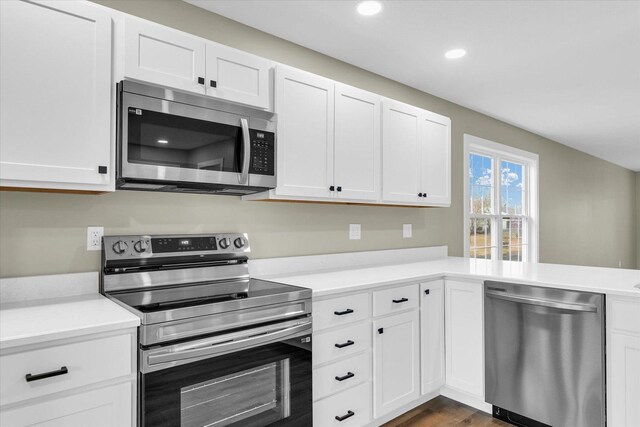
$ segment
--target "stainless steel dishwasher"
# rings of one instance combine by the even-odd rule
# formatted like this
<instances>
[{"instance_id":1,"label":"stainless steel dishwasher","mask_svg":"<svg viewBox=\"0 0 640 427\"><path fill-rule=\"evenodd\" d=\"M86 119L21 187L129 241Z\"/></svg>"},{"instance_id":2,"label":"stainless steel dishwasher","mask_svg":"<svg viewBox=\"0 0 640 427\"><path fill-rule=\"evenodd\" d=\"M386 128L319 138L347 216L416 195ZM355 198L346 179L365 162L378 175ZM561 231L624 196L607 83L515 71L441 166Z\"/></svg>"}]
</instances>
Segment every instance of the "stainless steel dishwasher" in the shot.
<instances>
[{"instance_id":1,"label":"stainless steel dishwasher","mask_svg":"<svg viewBox=\"0 0 640 427\"><path fill-rule=\"evenodd\" d=\"M485 343L485 401L493 405L493 416L520 426L588 427L605 425L605 372L604 295L490 281L484 282Z\"/></svg>"}]
</instances>

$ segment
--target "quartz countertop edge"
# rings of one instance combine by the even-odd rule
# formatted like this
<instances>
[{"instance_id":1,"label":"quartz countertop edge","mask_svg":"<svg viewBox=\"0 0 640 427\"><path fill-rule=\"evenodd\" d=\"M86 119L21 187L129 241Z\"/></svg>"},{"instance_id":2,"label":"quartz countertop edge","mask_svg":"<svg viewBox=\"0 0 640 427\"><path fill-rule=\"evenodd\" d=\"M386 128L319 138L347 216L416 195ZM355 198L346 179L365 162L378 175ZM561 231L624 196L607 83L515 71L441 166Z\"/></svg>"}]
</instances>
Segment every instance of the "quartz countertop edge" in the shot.
<instances>
[{"instance_id":1,"label":"quartz countertop edge","mask_svg":"<svg viewBox=\"0 0 640 427\"><path fill-rule=\"evenodd\" d=\"M55 298L17 303L9 303L0 305L0 350L5 351L13 348L84 336L92 337L96 334L138 327L141 321L137 316L101 295L97 294L60 298Z\"/></svg>"},{"instance_id":2,"label":"quartz countertop edge","mask_svg":"<svg viewBox=\"0 0 640 427\"><path fill-rule=\"evenodd\" d=\"M483 281L491 280L516 283L535 286L559 288L578 291L600 293L625 297L640 297L640 290L633 286L640 284L640 270L634 270L552 264L480 260L452 257L429 261L377 266L346 268L331 270L315 271L290 275L272 275L259 278L312 289L314 298L320 298L342 294L368 290L412 281L417 282L442 278Z\"/></svg>"}]
</instances>

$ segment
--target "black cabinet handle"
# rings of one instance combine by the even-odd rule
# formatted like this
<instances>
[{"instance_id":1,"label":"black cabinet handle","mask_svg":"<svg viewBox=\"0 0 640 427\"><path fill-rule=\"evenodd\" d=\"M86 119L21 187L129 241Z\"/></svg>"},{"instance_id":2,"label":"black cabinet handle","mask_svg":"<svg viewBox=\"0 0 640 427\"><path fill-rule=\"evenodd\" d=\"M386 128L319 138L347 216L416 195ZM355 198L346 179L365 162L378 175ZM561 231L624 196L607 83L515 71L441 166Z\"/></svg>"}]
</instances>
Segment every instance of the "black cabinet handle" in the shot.
<instances>
[{"instance_id":1,"label":"black cabinet handle","mask_svg":"<svg viewBox=\"0 0 640 427\"><path fill-rule=\"evenodd\" d=\"M378 328L378 333L381 334L384 332L384 328Z\"/></svg>"},{"instance_id":2,"label":"black cabinet handle","mask_svg":"<svg viewBox=\"0 0 640 427\"><path fill-rule=\"evenodd\" d=\"M341 422L342 421L351 417L355 415L355 414L353 411L349 410L346 415L340 416L335 416L335 419Z\"/></svg>"},{"instance_id":3,"label":"black cabinet handle","mask_svg":"<svg viewBox=\"0 0 640 427\"><path fill-rule=\"evenodd\" d=\"M107 166L98 166L98 173L101 174L107 174Z\"/></svg>"},{"instance_id":4,"label":"black cabinet handle","mask_svg":"<svg viewBox=\"0 0 640 427\"><path fill-rule=\"evenodd\" d=\"M198 77L198 84L200 84L204 85L205 83L205 78L203 77Z\"/></svg>"},{"instance_id":5,"label":"black cabinet handle","mask_svg":"<svg viewBox=\"0 0 640 427\"><path fill-rule=\"evenodd\" d=\"M423 193L420 193L419 192L418 197L422 197Z\"/></svg>"},{"instance_id":6,"label":"black cabinet handle","mask_svg":"<svg viewBox=\"0 0 640 427\"><path fill-rule=\"evenodd\" d=\"M427 289L423 292L427 295L431 294L430 293L430 290L428 289Z\"/></svg>"},{"instance_id":7,"label":"black cabinet handle","mask_svg":"<svg viewBox=\"0 0 640 427\"><path fill-rule=\"evenodd\" d=\"M350 346L354 344L355 344L355 342L351 340L348 340L347 342L340 344L335 344L335 347L340 348L342 348Z\"/></svg>"},{"instance_id":8,"label":"black cabinet handle","mask_svg":"<svg viewBox=\"0 0 640 427\"><path fill-rule=\"evenodd\" d=\"M427 193L423 193L423 196L422 197L426 198L427 197Z\"/></svg>"},{"instance_id":9,"label":"black cabinet handle","mask_svg":"<svg viewBox=\"0 0 640 427\"><path fill-rule=\"evenodd\" d=\"M354 313L354 310L350 309L347 309L343 311L334 311L334 314L340 316L348 314Z\"/></svg>"},{"instance_id":10,"label":"black cabinet handle","mask_svg":"<svg viewBox=\"0 0 640 427\"><path fill-rule=\"evenodd\" d=\"M31 373L25 375L26 382L30 382L66 374L68 373L68 371L67 367L63 366L58 370L47 372L45 373L32 375Z\"/></svg>"},{"instance_id":11,"label":"black cabinet handle","mask_svg":"<svg viewBox=\"0 0 640 427\"><path fill-rule=\"evenodd\" d=\"M351 372L348 372L347 374L341 377L337 376L335 376L335 380L340 381L340 382L353 377L355 376L355 374Z\"/></svg>"},{"instance_id":12,"label":"black cabinet handle","mask_svg":"<svg viewBox=\"0 0 640 427\"><path fill-rule=\"evenodd\" d=\"M337 189L338 192L341 192L342 191L342 187L340 186L338 186Z\"/></svg>"},{"instance_id":13,"label":"black cabinet handle","mask_svg":"<svg viewBox=\"0 0 640 427\"><path fill-rule=\"evenodd\" d=\"M210 80L210 85L212 88L216 88L217 86L217 82L214 80Z\"/></svg>"},{"instance_id":14,"label":"black cabinet handle","mask_svg":"<svg viewBox=\"0 0 640 427\"><path fill-rule=\"evenodd\" d=\"M394 304L395 303L401 303L406 302L409 300L406 298L402 298L397 300L396 299L392 300Z\"/></svg>"},{"instance_id":15,"label":"black cabinet handle","mask_svg":"<svg viewBox=\"0 0 640 427\"><path fill-rule=\"evenodd\" d=\"M335 191L335 185L334 187L333 185L329 187L330 191Z\"/></svg>"}]
</instances>

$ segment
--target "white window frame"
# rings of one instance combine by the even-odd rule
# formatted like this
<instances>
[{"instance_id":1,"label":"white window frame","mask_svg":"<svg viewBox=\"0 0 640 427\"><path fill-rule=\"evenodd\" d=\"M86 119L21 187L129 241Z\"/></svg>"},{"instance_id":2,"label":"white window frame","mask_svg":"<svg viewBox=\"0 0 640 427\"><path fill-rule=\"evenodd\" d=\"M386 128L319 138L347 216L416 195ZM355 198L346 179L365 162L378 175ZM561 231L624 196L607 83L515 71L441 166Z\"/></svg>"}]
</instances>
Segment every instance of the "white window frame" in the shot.
<instances>
[{"instance_id":1,"label":"white window frame","mask_svg":"<svg viewBox=\"0 0 640 427\"><path fill-rule=\"evenodd\" d=\"M540 157L536 154L464 133L464 156L463 167L464 199L463 203L464 219L464 257L470 257L470 245L468 233L470 226L469 197L469 155L473 153L494 158L493 187L496 206L501 207L501 193L500 189L501 169L500 161L508 161L523 164L525 169L523 182L526 189L522 205L528 207L528 217L526 234L528 257L525 262L538 262L539 256L539 207L538 182L539 170L538 165ZM498 256L502 251L502 237L498 235L502 227L501 218L513 215L503 215L501 210L490 215L483 215L492 218L492 242L496 243L497 251L492 251L492 260L502 260L502 256Z\"/></svg>"}]
</instances>

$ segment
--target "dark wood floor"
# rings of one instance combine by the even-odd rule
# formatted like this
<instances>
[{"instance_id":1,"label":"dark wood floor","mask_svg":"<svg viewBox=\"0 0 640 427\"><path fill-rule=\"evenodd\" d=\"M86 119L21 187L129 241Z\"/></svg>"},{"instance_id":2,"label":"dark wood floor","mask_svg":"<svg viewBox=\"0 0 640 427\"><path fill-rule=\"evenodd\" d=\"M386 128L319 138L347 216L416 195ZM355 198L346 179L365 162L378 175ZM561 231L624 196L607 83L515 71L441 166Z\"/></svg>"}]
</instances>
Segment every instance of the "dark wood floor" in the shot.
<instances>
[{"instance_id":1,"label":"dark wood floor","mask_svg":"<svg viewBox=\"0 0 640 427\"><path fill-rule=\"evenodd\" d=\"M416 408L385 424L383 427L442 427L465 426L503 426L512 427L511 425L493 418L491 415L445 397L440 396Z\"/></svg>"}]
</instances>

